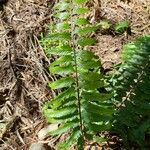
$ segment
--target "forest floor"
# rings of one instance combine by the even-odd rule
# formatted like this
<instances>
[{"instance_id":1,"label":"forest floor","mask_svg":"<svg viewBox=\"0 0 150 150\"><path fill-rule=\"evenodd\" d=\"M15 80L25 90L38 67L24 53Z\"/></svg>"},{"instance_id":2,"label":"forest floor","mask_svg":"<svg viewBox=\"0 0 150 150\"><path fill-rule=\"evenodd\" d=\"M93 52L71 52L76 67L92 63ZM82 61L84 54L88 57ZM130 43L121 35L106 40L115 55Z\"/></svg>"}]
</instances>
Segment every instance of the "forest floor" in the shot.
<instances>
[{"instance_id":1,"label":"forest floor","mask_svg":"<svg viewBox=\"0 0 150 150\"><path fill-rule=\"evenodd\" d=\"M9 0L3 7L3 9L0 8L0 150L28 150L31 144L38 142L45 143L45 145L50 145L48 150L53 149L52 145L58 141L58 139L52 139L40 140L38 136L39 131L44 127L48 125L47 124L42 116L41 109L42 104L50 99L53 93L47 88L47 83L52 79L47 70L49 64L49 60L45 55L43 50L38 40L42 32L45 32L48 25L51 19L51 9L53 5L53 0ZM120 62L121 51L124 44L137 38L142 35L150 34L150 1L148 0L92 0L90 4L91 13L89 17L92 21L97 22L103 19L109 20L114 23L120 22L126 20L130 21L131 33L129 36L121 35L104 34L100 33L96 34L98 42L96 46L92 47L93 51L99 56L105 69L111 70L112 66ZM104 148L107 149L114 149L116 148ZM116 149L121 149L118 146Z\"/></svg>"}]
</instances>

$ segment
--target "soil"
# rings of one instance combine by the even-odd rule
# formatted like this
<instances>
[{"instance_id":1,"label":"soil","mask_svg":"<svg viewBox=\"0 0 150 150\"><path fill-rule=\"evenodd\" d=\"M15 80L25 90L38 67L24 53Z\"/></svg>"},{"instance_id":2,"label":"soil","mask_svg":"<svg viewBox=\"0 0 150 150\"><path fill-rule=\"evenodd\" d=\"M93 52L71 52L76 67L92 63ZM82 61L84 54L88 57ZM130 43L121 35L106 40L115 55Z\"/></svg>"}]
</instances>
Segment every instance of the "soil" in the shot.
<instances>
[{"instance_id":1,"label":"soil","mask_svg":"<svg viewBox=\"0 0 150 150\"><path fill-rule=\"evenodd\" d=\"M47 124L42 116L41 109L42 104L51 99L53 92L47 88L47 84L53 77L49 74L47 70L50 60L45 55L38 39L40 38L40 34L45 31L51 19L51 9L55 1L35 0L9 0L5 2L0 0L0 150L28 150L31 144L39 140L37 134L41 129L47 125ZM92 47L92 49L101 59L104 69L111 70L114 64L120 63L121 52L124 44L137 38L142 35L150 34L150 0L101 0L93 0L89 5L91 12L89 19L93 22L98 22L103 19L109 20L114 23L126 20L129 20L131 29L131 35L125 36L124 34L120 35L117 35L97 33L96 37L98 41L97 45ZM40 141L40 142L47 144L49 140ZM115 148L104 148L107 149L117 149ZM56 143L57 139L54 140Z\"/></svg>"}]
</instances>

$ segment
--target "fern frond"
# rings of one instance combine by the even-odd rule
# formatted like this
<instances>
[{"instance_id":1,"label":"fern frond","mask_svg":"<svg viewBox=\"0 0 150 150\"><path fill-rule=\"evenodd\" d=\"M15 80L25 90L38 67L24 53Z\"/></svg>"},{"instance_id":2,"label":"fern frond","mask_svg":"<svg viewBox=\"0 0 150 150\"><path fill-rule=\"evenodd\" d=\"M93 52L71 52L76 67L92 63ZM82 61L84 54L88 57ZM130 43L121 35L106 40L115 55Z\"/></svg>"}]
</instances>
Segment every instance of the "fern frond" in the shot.
<instances>
[{"instance_id":1,"label":"fern frond","mask_svg":"<svg viewBox=\"0 0 150 150\"><path fill-rule=\"evenodd\" d=\"M72 145L76 145L79 149L83 149L86 139L89 139L89 137L94 138L94 133L99 132L110 129L111 125L111 119L114 112L112 105L109 100L111 94L106 91L105 86L104 77L100 70L101 64L98 57L91 52L86 50L88 46L95 44L96 40L90 37L91 33L95 32L99 27L91 25L87 19L83 18L82 14L87 13L88 9L83 7L87 0L75 0L71 1L63 0L54 6L54 22L52 25L52 29L50 33L47 37L51 45L48 50L50 55L55 55L57 59L50 64L49 69L50 73L57 76L59 79L49 84L49 88L61 91L54 99L46 104L43 108L43 112L49 123L61 123L58 129L50 132L50 135L60 135L64 133L68 133L69 138L64 143L60 145L59 149L68 149ZM100 87L101 88L105 89L104 92L99 92Z\"/></svg>"},{"instance_id":2,"label":"fern frond","mask_svg":"<svg viewBox=\"0 0 150 150\"><path fill-rule=\"evenodd\" d=\"M142 148L143 148L147 145L144 144L145 135L148 134L148 131L150 127L150 124L145 126L145 129L139 132L139 128L141 129L143 124L145 124L150 118L149 113L150 115L150 36L146 36L139 39L135 42L127 45L124 48L123 55L122 57L124 61L119 70L119 72L117 76L117 81L115 85L116 90L115 91L116 95L115 100L119 101L123 101L120 103L125 106L123 108L121 107L119 112L115 115L117 115L117 126L118 126L122 125L121 130L123 131L119 131L119 127L116 130L125 138L123 139L127 142L129 147L130 143L135 144ZM139 134L139 133L142 135L137 136L142 138L138 139L134 136Z\"/></svg>"},{"instance_id":3,"label":"fern frond","mask_svg":"<svg viewBox=\"0 0 150 150\"><path fill-rule=\"evenodd\" d=\"M124 47L122 58L124 62L121 66L119 70L118 76L117 78L121 80L118 80L117 84L115 84L116 87L120 87L117 89L118 95L119 99L120 98L126 95L126 92L130 91L133 88L133 90L135 89L133 86L140 83L140 81L143 81L143 78L149 74L150 52L149 53L150 41L150 37L148 36L147 36L137 40L136 42L129 44ZM120 88L120 93L119 91Z\"/></svg>"}]
</instances>

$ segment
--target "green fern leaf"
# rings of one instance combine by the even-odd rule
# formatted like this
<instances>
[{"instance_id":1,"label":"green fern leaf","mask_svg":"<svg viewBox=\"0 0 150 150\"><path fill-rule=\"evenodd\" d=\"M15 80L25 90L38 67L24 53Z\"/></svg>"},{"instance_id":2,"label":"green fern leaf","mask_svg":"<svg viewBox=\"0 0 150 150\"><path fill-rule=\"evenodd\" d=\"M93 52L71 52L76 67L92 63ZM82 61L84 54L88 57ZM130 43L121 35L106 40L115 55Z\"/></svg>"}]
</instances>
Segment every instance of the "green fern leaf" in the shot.
<instances>
[{"instance_id":1,"label":"green fern leaf","mask_svg":"<svg viewBox=\"0 0 150 150\"><path fill-rule=\"evenodd\" d=\"M71 39L71 36L69 32L62 32L64 33L59 33L51 34L49 37L49 39L54 40L58 40L67 41Z\"/></svg>"},{"instance_id":2,"label":"green fern leaf","mask_svg":"<svg viewBox=\"0 0 150 150\"><path fill-rule=\"evenodd\" d=\"M97 72L100 68L101 64L99 61L93 60L91 59L90 61L80 60L78 61L80 62L78 66L78 70L81 72L86 72L93 71Z\"/></svg>"},{"instance_id":3,"label":"green fern leaf","mask_svg":"<svg viewBox=\"0 0 150 150\"><path fill-rule=\"evenodd\" d=\"M92 91L90 92L84 91L82 92L82 96L84 99L88 99L90 101L96 101L101 102L110 100L112 97L112 93L108 94L109 93L100 93L97 91Z\"/></svg>"},{"instance_id":4,"label":"green fern leaf","mask_svg":"<svg viewBox=\"0 0 150 150\"><path fill-rule=\"evenodd\" d=\"M52 109L59 109L61 107L67 106L74 104L75 104L76 97L72 96L73 97L69 96L67 97L69 98L65 98L59 99L58 98L53 100L51 103L51 105L50 105ZM71 101L71 104L70 103ZM73 104L73 102L74 102L74 103Z\"/></svg>"},{"instance_id":5,"label":"green fern leaf","mask_svg":"<svg viewBox=\"0 0 150 150\"><path fill-rule=\"evenodd\" d=\"M75 13L79 15L84 15L82 14L88 13L89 10L86 8L77 8L75 11Z\"/></svg>"},{"instance_id":6,"label":"green fern leaf","mask_svg":"<svg viewBox=\"0 0 150 150\"><path fill-rule=\"evenodd\" d=\"M76 112L74 113L69 114L65 116L57 118L52 118L48 115L50 114L46 112L48 111L45 111L43 112L48 114L44 116L46 117L46 118L49 123L65 124L66 123L73 122L77 121L78 123L78 116Z\"/></svg>"},{"instance_id":7,"label":"green fern leaf","mask_svg":"<svg viewBox=\"0 0 150 150\"><path fill-rule=\"evenodd\" d=\"M54 66L59 65L59 66L64 65L68 65L72 63L73 61L73 57L71 56L62 56L56 60L52 63L51 64L50 66Z\"/></svg>"},{"instance_id":8,"label":"green fern leaf","mask_svg":"<svg viewBox=\"0 0 150 150\"><path fill-rule=\"evenodd\" d=\"M55 74L57 74L63 76L73 73L75 71L73 66L71 65L68 65L64 66L53 66L55 67L51 66L49 68L50 73Z\"/></svg>"},{"instance_id":9,"label":"green fern leaf","mask_svg":"<svg viewBox=\"0 0 150 150\"><path fill-rule=\"evenodd\" d=\"M59 110L48 109L46 113L49 114L49 118L55 118L53 119L57 118L61 118L65 116L67 116L71 114L73 114L77 111L75 107L76 106L72 106L64 108L63 108Z\"/></svg>"},{"instance_id":10,"label":"green fern leaf","mask_svg":"<svg viewBox=\"0 0 150 150\"><path fill-rule=\"evenodd\" d=\"M59 149L64 150L68 149L66 148L73 146L76 142L77 144L77 140L81 135L81 134L79 130L79 128L75 128L72 132L71 136L63 143L59 145Z\"/></svg>"},{"instance_id":11,"label":"green fern leaf","mask_svg":"<svg viewBox=\"0 0 150 150\"><path fill-rule=\"evenodd\" d=\"M68 131L69 130L71 130L79 125L78 123L74 122L70 123L66 123L66 124L61 126L56 130L49 132L50 135L60 135Z\"/></svg>"},{"instance_id":12,"label":"green fern leaf","mask_svg":"<svg viewBox=\"0 0 150 150\"><path fill-rule=\"evenodd\" d=\"M99 61L99 57L95 55L94 54L93 52L89 51L82 51L79 53L79 58L80 56L81 60L86 61L93 59L94 59Z\"/></svg>"},{"instance_id":13,"label":"green fern leaf","mask_svg":"<svg viewBox=\"0 0 150 150\"><path fill-rule=\"evenodd\" d=\"M63 23L59 23L56 25L56 29L58 32L66 30L69 30L70 28L70 24L65 22Z\"/></svg>"},{"instance_id":14,"label":"green fern leaf","mask_svg":"<svg viewBox=\"0 0 150 150\"><path fill-rule=\"evenodd\" d=\"M79 28L77 32L79 36L88 36L92 33L96 31L98 28L96 27L86 27L84 28Z\"/></svg>"},{"instance_id":15,"label":"green fern leaf","mask_svg":"<svg viewBox=\"0 0 150 150\"><path fill-rule=\"evenodd\" d=\"M68 10L70 7L69 8L69 3L65 2L59 2L61 3L57 3L54 7L55 10L64 11Z\"/></svg>"},{"instance_id":16,"label":"green fern leaf","mask_svg":"<svg viewBox=\"0 0 150 150\"><path fill-rule=\"evenodd\" d=\"M49 50L49 53L55 55L63 56L67 55L67 56L71 55L72 52L72 48L68 45L63 45L55 47L54 47Z\"/></svg>"},{"instance_id":17,"label":"green fern leaf","mask_svg":"<svg viewBox=\"0 0 150 150\"><path fill-rule=\"evenodd\" d=\"M79 5L83 4L87 2L87 0L73 0L74 3Z\"/></svg>"},{"instance_id":18,"label":"green fern leaf","mask_svg":"<svg viewBox=\"0 0 150 150\"><path fill-rule=\"evenodd\" d=\"M96 40L92 38L82 38L78 40L78 44L83 47L86 46L90 46L95 44L96 42Z\"/></svg>"},{"instance_id":19,"label":"green fern leaf","mask_svg":"<svg viewBox=\"0 0 150 150\"><path fill-rule=\"evenodd\" d=\"M55 17L61 20L67 20L70 16L71 15L67 12L63 12L55 14Z\"/></svg>"},{"instance_id":20,"label":"green fern leaf","mask_svg":"<svg viewBox=\"0 0 150 150\"><path fill-rule=\"evenodd\" d=\"M56 97L55 98L53 101L56 99L57 101L57 99L66 98L66 99L70 97L75 96L75 88L73 87L68 88L67 90L65 90L60 94Z\"/></svg>"},{"instance_id":21,"label":"green fern leaf","mask_svg":"<svg viewBox=\"0 0 150 150\"><path fill-rule=\"evenodd\" d=\"M110 116L114 113L114 109L110 106L99 105L94 102L90 102L84 106L84 109L88 112L95 113L96 114L105 115L106 113L107 117L109 114Z\"/></svg>"},{"instance_id":22,"label":"green fern leaf","mask_svg":"<svg viewBox=\"0 0 150 150\"><path fill-rule=\"evenodd\" d=\"M89 24L89 21L87 19L83 18L80 18L76 20L75 24L81 26L83 26Z\"/></svg>"},{"instance_id":23,"label":"green fern leaf","mask_svg":"<svg viewBox=\"0 0 150 150\"><path fill-rule=\"evenodd\" d=\"M100 131L98 132L102 131L106 131L110 129L111 128L111 124L108 122L104 123L98 124L94 123L96 124L92 124L89 126L92 131L96 132Z\"/></svg>"},{"instance_id":24,"label":"green fern leaf","mask_svg":"<svg viewBox=\"0 0 150 150\"><path fill-rule=\"evenodd\" d=\"M54 82L49 84L49 87L53 89L58 89L71 86L74 82L74 79L70 77L66 77L59 80L55 81Z\"/></svg>"},{"instance_id":25,"label":"green fern leaf","mask_svg":"<svg viewBox=\"0 0 150 150\"><path fill-rule=\"evenodd\" d=\"M63 101L70 98L70 97L74 97L76 94L75 93L75 89L72 87L68 88L68 89L64 91L53 99L53 100L49 105L47 104L49 106L53 108L54 109L58 108L60 105L60 103L63 103L60 101Z\"/></svg>"},{"instance_id":26,"label":"green fern leaf","mask_svg":"<svg viewBox=\"0 0 150 150\"><path fill-rule=\"evenodd\" d=\"M100 69L101 65L101 64L98 57L93 54L92 52L88 51L83 51L79 53L77 58L79 63L78 67L80 71L85 71L83 72L90 71L90 69L94 71L92 72L96 71L95 72Z\"/></svg>"},{"instance_id":27,"label":"green fern leaf","mask_svg":"<svg viewBox=\"0 0 150 150\"><path fill-rule=\"evenodd\" d=\"M82 73L80 76L80 79L81 87L86 90L94 90L101 87L104 87L104 81L102 80L103 78L102 79L103 76L98 73L94 72L84 72L86 73ZM91 80L92 79L94 80Z\"/></svg>"}]
</instances>

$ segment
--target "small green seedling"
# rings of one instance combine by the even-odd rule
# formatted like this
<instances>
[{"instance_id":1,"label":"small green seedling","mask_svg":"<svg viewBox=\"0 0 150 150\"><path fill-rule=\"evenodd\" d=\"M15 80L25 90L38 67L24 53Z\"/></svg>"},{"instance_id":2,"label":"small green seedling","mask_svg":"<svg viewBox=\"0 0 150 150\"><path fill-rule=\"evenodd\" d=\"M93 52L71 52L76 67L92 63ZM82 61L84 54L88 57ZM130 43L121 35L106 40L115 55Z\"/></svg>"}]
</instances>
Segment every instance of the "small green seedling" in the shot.
<instances>
[{"instance_id":1,"label":"small green seedling","mask_svg":"<svg viewBox=\"0 0 150 150\"><path fill-rule=\"evenodd\" d=\"M120 22L115 25L114 29L117 34L122 34L126 32L129 33L130 26L128 21L122 21L124 22Z\"/></svg>"}]
</instances>

